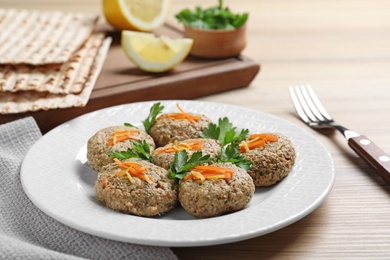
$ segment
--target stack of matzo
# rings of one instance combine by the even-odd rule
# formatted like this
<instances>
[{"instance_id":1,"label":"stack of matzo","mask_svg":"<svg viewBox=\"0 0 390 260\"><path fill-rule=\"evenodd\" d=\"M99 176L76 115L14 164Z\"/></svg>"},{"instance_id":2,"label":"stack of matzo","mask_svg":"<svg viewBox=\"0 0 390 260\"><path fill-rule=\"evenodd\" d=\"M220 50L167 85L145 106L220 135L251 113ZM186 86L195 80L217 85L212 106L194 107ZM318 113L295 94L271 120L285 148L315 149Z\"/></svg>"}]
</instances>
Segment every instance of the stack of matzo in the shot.
<instances>
[{"instance_id":1,"label":"stack of matzo","mask_svg":"<svg viewBox=\"0 0 390 260\"><path fill-rule=\"evenodd\" d=\"M107 54L111 40L103 34L94 31L98 19L97 15L51 11L0 9L0 113L5 114L70 107L85 106L88 101L93 88Z\"/></svg>"}]
</instances>

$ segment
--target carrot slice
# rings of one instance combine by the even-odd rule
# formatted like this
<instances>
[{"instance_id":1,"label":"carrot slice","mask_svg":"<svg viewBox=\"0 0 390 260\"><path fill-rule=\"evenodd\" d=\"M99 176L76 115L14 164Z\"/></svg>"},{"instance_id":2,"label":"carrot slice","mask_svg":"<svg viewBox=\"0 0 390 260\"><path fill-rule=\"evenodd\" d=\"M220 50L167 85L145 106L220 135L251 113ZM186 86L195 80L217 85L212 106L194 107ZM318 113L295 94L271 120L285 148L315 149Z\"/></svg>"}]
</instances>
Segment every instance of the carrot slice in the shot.
<instances>
[{"instance_id":1,"label":"carrot slice","mask_svg":"<svg viewBox=\"0 0 390 260\"><path fill-rule=\"evenodd\" d=\"M192 179L193 180L199 180L199 181L215 179L223 179L227 180L231 178L233 176L234 172L235 171L225 168L223 168L215 166L196 166L191 169L189 174L188 174L182 179L185 181Z\"/></svg>"},{"instance_id":2,"label":"carrot slice","mask_svg":"<svg viewBox=\"0 0 390 260\"><path fill-rule=\"evenodd\" d=\"M157 155L158 154L165 153L179 152L183 150L199 151L203 149L202 148L204 143L203 141L191 141L193 142L189 142L177 144L177 142L172 145L165 148L160 149L156 150Z\"/></svg>"},{"instance_id":3,"label":"carrot slice","mask_svg":"<svg viewBox=\"0 0 390 260\"><path fill-rule=\"evenodd\" d=\"M278 141L278 137L274 135L264 134L253 134L249 137L250 141L252 139L258 138L260 139L269 141L274 142Z\"/></svg>"},{"instance_id":4,"label":"carrot slice","mask_svg":"<svg viewBox=\"0 0 390 260\"><path fill-rule=\"evenodd\" d=\"M127 176L130 182L134 184L134 179L133 181L132 177L137 177L142 180L147 181L152 180L152 178L144 173L147 171L145 167L143 167L136 163L130 162L123 162L114 157L114 160L122 171L117 173L116 176L120 177L123 176Z\"/></svg>"},{"instance_id":5,"label":"carrot slice","mask_svg":"<svg viewBox=\"0 0 390 260\"><path fill-rule=\"evenodd\" d=\"M180 113L171 113L165 114L159 117L161 119L165 118L169 118L173 120L186 120L193 124L200 120L200 116L197 116L191 115L184 111L179 105L180 104L176 104L177 107Z\"/></svg>"},{"instance_id":6,"label":"carrot slice","mask_svg":"<svg viewBox=\"0 0 390 260\"><path fill-rule=\"evenodd\" d=\"M244 153L254 149L257 148L263 147L264 146L269 142L274 142L278 141L278 137L274 135L264 134L253 134L249 136L248 141L242 141L239 146L240 148L240 152Z\"/></svg>"},{"instance_id":7,"label":"carrot slice","mask_svg":"<svg viewBox=\"0 0 390 260\"><path fill-rule=\"evenodd\" d=\"M122 142L129 139L134 140L140 140L140 138L137 134L141 133L139 129L132 129L130 130L117 130L112 133L107 143L108 146L112 146L119 142Z\"/></svg>"}]
</instances>

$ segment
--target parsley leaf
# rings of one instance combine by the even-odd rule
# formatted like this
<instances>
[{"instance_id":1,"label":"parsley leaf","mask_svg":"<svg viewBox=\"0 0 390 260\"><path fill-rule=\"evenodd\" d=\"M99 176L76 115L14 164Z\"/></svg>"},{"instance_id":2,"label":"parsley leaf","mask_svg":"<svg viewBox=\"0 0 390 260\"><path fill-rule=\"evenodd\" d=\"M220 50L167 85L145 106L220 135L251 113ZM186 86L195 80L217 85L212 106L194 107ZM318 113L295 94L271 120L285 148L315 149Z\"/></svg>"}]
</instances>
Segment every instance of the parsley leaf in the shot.
<instances>
[{"instance_id":1,"label":"parsley leaf","mask_svg":"<svg viewBox=\"0 0 390 260\"><path fill-rule=\"evenodd\" d=\"M152 161L152 157L150 153L150 147L148 143L144 140L143 141L137 140L132 140L133 147L129 148L125 151L116 151L109 153L109 156L119 159L123 160L124 159L133 158L137 158L151 162Z\"/></svg>"},{"instance_id":2,"label":"parsley leaf","mask_svg":"<svg viewBox=\"0 0 390 260\"><path fill-rule=\"evenodd\" d=\"M208 127L204 129L202 135L201 133L201 137L205 138L209 138L217 140L224 146L229 143L238 142L246 138L250 130L246 129L242 129L241 132L237 133L236 131L236 127L234 127L227 117L223 117L225 118L219 118L218 123L218 125L214 124L215 123L210 123Z\"/></svg>"},{"instance_id":3,"label":"parsley leaf","mask_svg":"<svg viewBox=\"0 0 390 260\"><path fill-rule=\"evenodd\" d=\"M239 147L237 143L229 143L231 144L226 145L221 148L221 154L219 159L218 162L230 162L247 171L252 167L252 162L240 154Z\"/></svg>"},{"instance_id":4,"label":"parsley leaf","mask_svg":"<svg viewBox=\"0 0 390 260\"><path fill-rule=\"evenodd\" d=\"M125 126L134 127L139 128L135 126L130 123L126 122L124 124Z\"/></svg>"},{"instance_id":5,"label":"parsley leaf","mask_svg":"<svg viewBox=\"0 0 390 260\"><path fill-rule=\"evenodd\" d=\"M249 15L248 13L239 14L235 14L230 11L228 7L223 7L222 1L220 1L218 6L203 9L200 7L196 7L194 11L187 9L183 9L182 11L175 15L178 21L182 23L186 26L202 29L221 29L225 30L238 28L246 23Z\"/></svg>"},{"instance_id":6,"label":"parsley leaf","mask_svg":"<svg viewBox=\"0 0 390 260\"><path fill-rule=\"evenodd\" d=\"M145 128L145 130L148 134L149 132L151 127L152 127L156 120L157 116L161 113L164 108L165 107L161 105L159 101L158 103L155 103L150 109L150 111L148 117L143 121L142 122Z\"/></svg>"},{"instance_id":7,"label":"parsley leaf","mask_svg":"<svg viewBox=\"0 0 390 260\"><path fill-rule=\"evenodd\" d=\"M171 177L177 181L183 178L187 174L190 169L198 165L200 165L206 163L210 161L210 155L208 155L202 156L202 152L197 152L193 153L190 159L188 159L188 155L186 150L182 150L184 151L177 152L175 153L174 160L170 165L168 171Z\"/></svg>"}]
</instances>

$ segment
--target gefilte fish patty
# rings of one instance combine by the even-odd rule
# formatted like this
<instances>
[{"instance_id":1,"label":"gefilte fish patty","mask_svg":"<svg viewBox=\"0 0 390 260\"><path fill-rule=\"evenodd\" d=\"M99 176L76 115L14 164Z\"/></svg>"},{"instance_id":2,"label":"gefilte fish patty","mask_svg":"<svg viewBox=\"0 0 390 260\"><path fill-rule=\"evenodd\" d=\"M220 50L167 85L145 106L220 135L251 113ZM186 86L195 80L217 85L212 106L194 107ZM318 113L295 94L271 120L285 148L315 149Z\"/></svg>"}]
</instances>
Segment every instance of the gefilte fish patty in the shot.
<instances>
[{"instance_id":1,"label":"gefilte fish patty","mask_svg":"<svg viewBox=\"0 0 390 260\"><path fill-rule=\"evenodd\" d=\"M200 118L197 122L193 123L187 120L183 119L179 120L175 120L170 118L164 118L163 114L162 116L158 117L156 121L149 131L149 133L154 140L157 146L160 147L176 141L183 141L183 140L199 138L204 128L208 127L211 121L206 115L200 115L190 114L195 116L199 116Z\"/></svg>"},{"instance_id":2,"label":"gefilte fish patty","mask_svg":"<svg viewBox=\"0 0 390 260\"><path fill-rule=\"evenodd\" d=\"M120 126L112 126L104 128L98 131L88 140L87 147L87 153L88 165L93 169L98 172L106 165L113 162L113 158L109 156L109 152L120 151L125 151L133 146L131 139L124 140L113 145L109 145L107 144L111 136L115 131L122 130L132 130L136 129L139 130L138 136L140 140L145 140L149 145L152 153L155 147L155 143L151 136L150 136L144 131L134 127L126 126L122 125Z\"/></svg>"},{"instance_id":3,"label":"gefilte fish patty","mask_svg":"<svg viewBox=\"0 0 390 260\"><path fill-rule=\"evenodd\" d=\"M152 180L146 181L136 177L132 177L134 183L131 182L126 175L122 176L116 176L123 171L115 162L105 166L99 174L95 185L95 189L98 201L99 201L109 208L126 213L139 216L151 217L161 215L173 209L177 204L177 185L173 180L168 177L168 171L165 169L143 160L133 158L124 160L123 162L134 162L147 169L145 173Z\"/></svg>"},{"instance_id":4,"label":"gefilte fish patty","mask_svg":"<svg viewBox=\"0 0 390 260\"><path fill-rule=\"evenodd\" d=\"M296 154L292 143L288 137L278 133L266 133L270 135L274 135L278 137L278 141L274 142L267 142L264 146L250 150L251 151L240 153L242 155L253 163L251 168L247 173L253 178L255 186L268 186L276 184L289 174L295 162Z\"/></svg>"},{"instance_id":5,"label":"gefilte fish patty","mask_svg":"<svg viewBox=\"0 0 390 260\"><path fill-rule=\"evenodd\" d=\"M217 163L209 166L216 166L229 169L234 171L233 175L229 180L219 179L205 180L201 182L193 180L181 180L179 183L179 201L181 205L188 213L197 218L205 218L219 216L223 214L234 212L243 209L250 201L254 195L255 187L252 179L245 170L231 163Z\"/></svg>"}]
</instances>

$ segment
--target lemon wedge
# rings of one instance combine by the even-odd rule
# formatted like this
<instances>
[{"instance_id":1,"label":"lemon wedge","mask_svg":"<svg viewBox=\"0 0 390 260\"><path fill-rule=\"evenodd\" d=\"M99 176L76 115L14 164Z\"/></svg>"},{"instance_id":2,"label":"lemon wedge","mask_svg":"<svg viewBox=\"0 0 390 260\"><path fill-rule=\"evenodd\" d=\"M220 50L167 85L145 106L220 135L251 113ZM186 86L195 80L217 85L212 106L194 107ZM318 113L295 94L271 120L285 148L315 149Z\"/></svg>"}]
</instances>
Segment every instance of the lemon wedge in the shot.
<instances>
[{"instance_id":1,"label":"lemon wedge","mask_svg":"<svg viewBox=\"0 0 390 260\"><path fill-rule=\"evenodd\" d=\"M188 55L191 49L193 43L193 39L186 38L172 39L165 36L157 37L152 33L129 31L122 31L121 41L122 47L127 56L136 66L145 71L152 72L164 72L173 68L184 60Z\"/></svg>"},{"instance_id":2,"label":"lemon wedge","mask_svg":"<svg viewBox=\"0 0 390 260\"><path fill-rule=\"evenodd\" d=\"M171 0L103 0L102 4L104 16L109 23L118 30L122 30L151 31L159 27L166 21L171 5Z\"/></svg>"}]
</instances>

